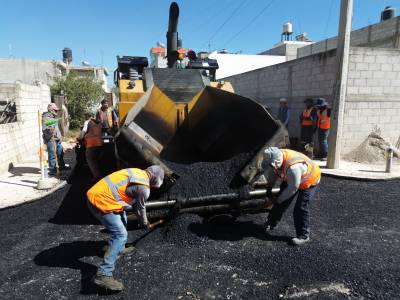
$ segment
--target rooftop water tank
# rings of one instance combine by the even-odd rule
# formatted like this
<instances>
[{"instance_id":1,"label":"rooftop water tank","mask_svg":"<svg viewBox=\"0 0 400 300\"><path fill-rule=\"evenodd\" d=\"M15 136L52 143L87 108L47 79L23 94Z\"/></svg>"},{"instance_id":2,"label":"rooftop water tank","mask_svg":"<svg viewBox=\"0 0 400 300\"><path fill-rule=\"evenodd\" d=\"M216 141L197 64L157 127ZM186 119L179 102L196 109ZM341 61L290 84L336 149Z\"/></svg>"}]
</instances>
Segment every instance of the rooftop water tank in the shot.
<instances>
[{"instance_id":1,"label":"rooftop water tank","mask_svg":"<svg viewBox=\"0 0 400 300\"><path fill-rule=\"evenodd\" d=\"M63 58L63 62L69 64L72 62L72 50L69 48L65 47L62 51Z\"/></svg>"},{"instance_id":2,"label":"rooftop water tank","mask_svg":"<svg viewBox=\"0 0 400 300\"><path fill-rule=\"evenodd\" d=\"M395 8L388 6L381 12L381 21L383 21L393 18L395 15Z\"/></svg>"},{"instance_id":3,"label":"rooftop water tank","mask_svg":"<svg viewBox=\"0 0 400 300\"><path fill-rule=\"evenodd\" d=\"M283 34L292 34L293 30L293 28L292 23L288 22L284 24L283 27Z\"/></svg>"}]
</instances>

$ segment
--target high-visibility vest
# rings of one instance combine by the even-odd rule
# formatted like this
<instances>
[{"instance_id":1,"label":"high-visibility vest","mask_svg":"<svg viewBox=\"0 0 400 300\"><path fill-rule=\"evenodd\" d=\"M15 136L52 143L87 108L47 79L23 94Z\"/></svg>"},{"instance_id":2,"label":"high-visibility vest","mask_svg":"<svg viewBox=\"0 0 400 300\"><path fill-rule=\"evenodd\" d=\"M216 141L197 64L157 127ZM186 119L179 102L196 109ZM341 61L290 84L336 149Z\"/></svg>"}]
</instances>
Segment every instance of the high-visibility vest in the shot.
<instances>
[{"instance_id":1,"label":"high-visibility vest","mask_svg":"<svg viewBox=\"0 0 400 300\"><path fill-rule=\"evenodd\" d=\"M305 109L302 114L302 126L312 126L313 124L313 120L311 118L311 114L313 110L313 108L309 108L311 109Z\"/></svg>"},{"instance_id":2,"label":"high-visibility vest","mask_svg":"<svg viewBox=\"0 0 400 300\"><path fill-rule=\"evenodd\" d=\"M307 165L307 172L303 175L302 175L300 184L299 189L301 190L305 190L315 185L319 182L321 175L320 167L309 158L301 153L292 150L286 149L281 149L283 156L283 161L281 171L282 169L282 177L285 181L288 168L293 165L297 163L303 163Z\"/></svg>"},{"instance_id":3,"label":"high-visibility vest","mask_svg":"<svg viewBox=\"0 0 400 300\"><path fill-rule=\"evenodd\" d=\"M86 148L98 147L103 145L102 134L102 128L101 123L97 123L92 119L91 119L88 124L88 128L87 132L84 137L84 143Z\"/></svg>"},{"instance_id":4,"label":"high-visibility vest","mask_svg":"<svg viewBox=\"0 0 400 300\"><path fill-rule=\"evenodd\" d=\"M324 109L323 111L319 110L318 113L318 128L323 129L329 129L330 127L330 118L328 115L328 109Z\"/></svg>"},{"instance_id":5,"label":"high-visibility vest","mask_svg":"<svg viewBox=\"0 0 400 300\"><path fill-rule=\"evenodd\" d=\"M106 112L107 114L107 120L109 128L111 128L113 127L112 110L111 108L107 108ZM102 125L104 121L104 111L100 109L98 110L101 123Z\"/></svg>"},{"instance_id":6,"label":"high-visibility vest","mask_svg":"<svg viewBox=\"0 0 400 300\"><path fill-rule=\"evenodd\" d=\"M136 184L150 187L150 181L148 173L143 170L135 168L129 168L117 171L105 177L95 184L87 193L88 200L98 209L103 213L122 212L126 206L130 206L133 202L135 200L127 196L125 192L128 184Z\"/></svg>"}]
</instances>

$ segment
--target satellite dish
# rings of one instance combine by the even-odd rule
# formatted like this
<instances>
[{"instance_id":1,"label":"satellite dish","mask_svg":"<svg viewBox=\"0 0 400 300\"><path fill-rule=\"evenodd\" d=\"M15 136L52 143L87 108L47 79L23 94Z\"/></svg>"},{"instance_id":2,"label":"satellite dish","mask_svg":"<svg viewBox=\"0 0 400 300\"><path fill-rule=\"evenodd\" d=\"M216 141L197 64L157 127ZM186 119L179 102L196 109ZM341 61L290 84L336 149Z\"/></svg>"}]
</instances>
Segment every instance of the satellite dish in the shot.
<instances>
[{"instance_id":1,"label":"satellite dish","mask_svg":"<svg viewBox=\"0 0 400 300\"><path fill-rule=\"evenodd\" d=\"M91 64L90 63L86 61L82 61L82 65L85 66L90 66Z\"/></svg>"},{"instance_id":2,"label":"satellite dish","mask_svg":"<svg viewBox=\"0 0 400 300\"><path fill-rule=\"evenodd\" d=\"M162 42L157 42L157 46L159 47L166 48L165 44L161 43Z\"/></svg>"}]
</instances>

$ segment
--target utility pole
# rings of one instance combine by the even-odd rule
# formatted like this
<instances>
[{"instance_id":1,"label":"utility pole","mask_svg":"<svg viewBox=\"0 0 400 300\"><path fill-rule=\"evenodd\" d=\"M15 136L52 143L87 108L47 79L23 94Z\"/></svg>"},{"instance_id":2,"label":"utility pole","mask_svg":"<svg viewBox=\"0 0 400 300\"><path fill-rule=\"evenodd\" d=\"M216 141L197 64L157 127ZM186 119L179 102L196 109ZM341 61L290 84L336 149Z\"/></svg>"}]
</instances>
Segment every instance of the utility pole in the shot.
<instances>
[{"instance_id":1,"label":"utility pole","mask_svg":"<svg viewBox=\"0 0 400 300\"><path fill-rule=\"evenodd\" d=\"M341 152L341 145L343 126L344 112L346 92L347 84L348 70L350 39L352 13L353 7L353 0L341 0L339 25L336 54L336 75L333 87L333 105L331 113L331 124L329 138L328 142L329 148L328 154L327 167L332 169L339 168Z\"/></svg>"}]
</instances>

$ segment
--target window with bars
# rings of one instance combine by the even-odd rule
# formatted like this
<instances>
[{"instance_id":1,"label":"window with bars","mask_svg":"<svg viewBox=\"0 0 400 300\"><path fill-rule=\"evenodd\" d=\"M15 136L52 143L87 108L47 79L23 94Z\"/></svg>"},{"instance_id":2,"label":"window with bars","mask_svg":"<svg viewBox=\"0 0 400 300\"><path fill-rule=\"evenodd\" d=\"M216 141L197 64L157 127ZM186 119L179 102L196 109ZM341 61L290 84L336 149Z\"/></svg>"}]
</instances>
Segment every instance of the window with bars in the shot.
<instances>
[{"instance_id":1,"label":"window with bars","mask_svg":"<svg viewBox=\"0 0 400 300\"><path fill-rule=\"evenodd\" d=\"M0 98L0 124L6 124L10 123L17 122L17 112L15 99L5 99Z\"/></svg>"}]
</instances>

